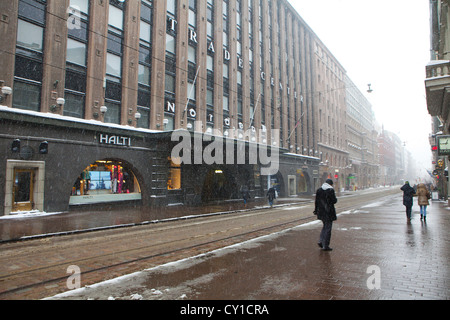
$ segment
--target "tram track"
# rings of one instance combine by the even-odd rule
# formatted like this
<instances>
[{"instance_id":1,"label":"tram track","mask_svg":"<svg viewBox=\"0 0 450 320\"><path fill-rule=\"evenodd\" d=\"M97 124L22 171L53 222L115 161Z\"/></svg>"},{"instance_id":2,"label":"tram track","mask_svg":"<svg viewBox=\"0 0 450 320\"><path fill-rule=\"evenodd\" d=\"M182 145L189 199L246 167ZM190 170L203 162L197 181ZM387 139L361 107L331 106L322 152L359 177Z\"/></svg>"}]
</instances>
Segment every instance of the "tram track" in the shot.
<instances>
[{"instance_id":1,"label":"tram track","mask_svg":"<svg viewBox=\"0 0 450 320\"><path fill-rule=\"evenodd\" d=\"M0 299L39 299L67 290L66 282L70 274L67 274L67 267L71 265L80 266L83 285L89 285L122 275L207 252L226 246L300 225L316 219L312 212L313 202L308 202L290 210L265 209L243 213L233 213L226 216L201 218L181 221L163 226L137 226L132 228L103 231L81 235L71 235L43 240L32 240L11 244L0 256L0 264L5 265L6 260L35 260L36 264L26 267L16 267L10 264L8 268L3 267L0 276ZM356 202L354 198L342 198L337 209L341 212L361 207L371 196L359 196ZM140 239L134 243L123 244L127 241L132 243L131 238ZM385 191L382 196L388 195Z\"/></svg>"}]
</instances>

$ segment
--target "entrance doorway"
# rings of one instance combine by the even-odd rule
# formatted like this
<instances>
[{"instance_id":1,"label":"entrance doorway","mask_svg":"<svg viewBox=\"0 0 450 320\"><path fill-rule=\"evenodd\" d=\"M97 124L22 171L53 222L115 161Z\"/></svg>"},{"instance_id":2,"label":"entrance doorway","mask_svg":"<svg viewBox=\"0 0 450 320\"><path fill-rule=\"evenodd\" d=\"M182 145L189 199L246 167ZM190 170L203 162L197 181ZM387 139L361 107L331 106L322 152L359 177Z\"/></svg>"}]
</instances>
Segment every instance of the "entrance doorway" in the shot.
<instances>
[{"instance_id":1,"label":"entrance doorway","mask_svg":"<svg viewBox=\"0 0 450 320\"><path fill-rule=\"evenodd\" d=\"M12 211L29 211L34 209L34 202L33 193L35 181L35 169L19 169L15 168L14 171L14 176L13 180L14 182L12 192L13 196Z\"/></svg>"},{"instance_id":2,"label":"entrance doorway","mask_svg":"<svg viewBox=\"0 0 450 320\"><path fill-rule=\"evenodd\" d=\"M42 211L44 208L44 188L45 166L45 162L39 161L7 160L6 172L5 193L4 214L8 216L11 212Z\"/></svg>"},{"instance_id":3,"label":"entrance doorway","mask_svg":"<svg viewBox=\"0 0 450 320\"><path fill-rule=\"evenodd\" d=\"M296 176L292 175L288 175L288 184L289 196L295 196L297 192L296 191Z\"/></svg>"},{"instance_id":4,"label":"entrance doorway","mask_svg":"<svg viewBox=\"0 0 450 320\"><path fill-rule=\"evenodd\" d=\"M206 175L203 186L202 193L202 201L205 202L217 200L221 200L232 199L234 194L236 194L237 188L232 175L228 169L224 167L218 167L209 170Z\"/></svg>"}]
</instances>

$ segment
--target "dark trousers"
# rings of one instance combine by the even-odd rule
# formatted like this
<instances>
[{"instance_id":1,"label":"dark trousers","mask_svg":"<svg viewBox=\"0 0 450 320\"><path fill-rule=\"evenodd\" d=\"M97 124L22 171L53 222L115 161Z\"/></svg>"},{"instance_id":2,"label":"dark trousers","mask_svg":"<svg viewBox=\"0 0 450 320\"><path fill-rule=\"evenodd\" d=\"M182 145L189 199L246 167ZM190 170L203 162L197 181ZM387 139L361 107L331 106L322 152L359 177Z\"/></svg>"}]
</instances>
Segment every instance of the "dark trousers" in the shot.
<instances>
[{"instance_id":1,"label":"dark trousers","mask_svg":"<svg viewBox=\"0 0 450 320\"><path fill-rule=\"evenodd\" d=\"M406 215L408 219L411 219L412 205L406 205Z\"/></svg>"},{"instance_id":2,"label":"dark trousers","mask_svg":"<svg viewBox=\"0 0 450 320\"><path fill-rule=\"evenodd\" d=\"M320 243L322 243L324 249L325 248L329 247L331 237L332 223L334 222L326 220L322 220L323 224L323 226L322 230L320 234Z\"/></svg>"}]
</instances>

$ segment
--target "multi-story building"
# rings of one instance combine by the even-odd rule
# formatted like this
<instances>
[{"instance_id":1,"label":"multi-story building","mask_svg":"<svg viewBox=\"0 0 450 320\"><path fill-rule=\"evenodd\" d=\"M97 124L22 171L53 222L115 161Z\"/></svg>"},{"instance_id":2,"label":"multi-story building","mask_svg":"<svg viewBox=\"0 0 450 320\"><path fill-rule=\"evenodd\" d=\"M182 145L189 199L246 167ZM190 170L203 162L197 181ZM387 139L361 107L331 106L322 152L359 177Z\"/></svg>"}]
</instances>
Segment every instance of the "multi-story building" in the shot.
<instances>
[{"instance_id":1,"label":"multi-story building","mask_svg":"<svg viewBox=\"0 0 450 320\"><path fill-rule=\"evenodd\" d=\"M347 121L347 141L350 163L347 167L346 183L346 187L351 190L370 187L378 184L377 178L379 174L378 147L378 140L377 142L378 133L375 127L375 119L371 104L351 80L347 75L346 77L346 91Z\"/></svg>"},{"instance_id":2,"label":"multi-story building","mask_svg":"<svg viewBox=\"0 0 450 320\"><path fill-rule=\"evenodd\" d=\"M287 1L259 0L172 0L162 1L140 0L14 0L1 2L0 34L3 40L0 52L0 78L2 90L0 113L0 189L1 214L24 210L65 211L77 206L129 206L149 208L171 204L201 204L212 200L239 199L242 186L249 188L253 196L263 197L268 186L275 185L281 196L312 194L321 182L322 176L333 176L349 163L346 148L344 70L325 46ZM159 210L154 210L155 219L160 216Z\"/></svg>"},{"instance_id":3,"label":"multi-story building","mask_svg":"<svg viewBox=\"0 0 450 320\"><path fill-rule=\"evenodd\" d=\"M383 128L378 137L379 162L380 168L380 184L385 185L389 185L400 184L410 177L413 178L413 175L408 175L405 164L405 149L404 144L401 140L395 133L388 131Z\"/></svg>"},{"instance_id":4,"label":"multi-story building","mask_svg":"<svg viewBox=\"0 0 450 320\"><path fill-rule=\"evenodd\" d=\"M430 115L439 117L443 125L443 134L449 134L450 114L449 90L450 84L450 46L449 35L450 29L448 24L450 17L449 4L449 0L430 0L431 24L431 61L426 67L426 78L425 82L427 101L427 107Z\"/></svg>"},{"instance_id":5,"label":"multi-story building","mask_svg":"<svg viewBox=\"0 0 450 320\"><path fill-rule=\"evenodd\" d=\"M317 71L314 73L317 84L314 93L317 122L317 127L316 132L318 143L318 148L314 150L308 150L313 154L320 157L321 161L321 168L320 172L322 179L331 178L335 180L337 191L345 186L345 175L344 168L348 166L349 162L348 153L346 143L347 139L346 124L345 86L345 70L327 48L317 40L315 44L315 50L314 63Z\"/></svg>"},{"instance_id":6,"label":"multi-story building","mask_svg":"<svg viewBox=\"0 0 450 320\"><path fill-rule=\"evenodd\" d=\"M395 144L389 132L385 130L383 127L378 137L379 162L380 168L380 179L379 181L381 185L391 185L395 183L395 177L396 173L395 168Z\"/></svg>"},{"instance_id":7,"label":"multi-story building","mask_svg":"<svg viewBox=\"0 0 450 320\"><path fill-rule=\"evenodd\" d=\"M449 25L450 17L449 4L449 0L430 0L430 20L431 24L430 61L426 67L426 77L425 82L427 105L428 112L432 117L432 135L429 140L432 147L437 146L436 136L443 135L450 135L450 47L449 34L450 30ZM448 161L447 157L441 155L441 157L435 149L433 156L434 167L437 171L435 184L439 189L439 197L447 197L449 189L443 171L448 165ZM444 165L436 166L440 161L444 162Z\"/></svg>"}]
</instances>

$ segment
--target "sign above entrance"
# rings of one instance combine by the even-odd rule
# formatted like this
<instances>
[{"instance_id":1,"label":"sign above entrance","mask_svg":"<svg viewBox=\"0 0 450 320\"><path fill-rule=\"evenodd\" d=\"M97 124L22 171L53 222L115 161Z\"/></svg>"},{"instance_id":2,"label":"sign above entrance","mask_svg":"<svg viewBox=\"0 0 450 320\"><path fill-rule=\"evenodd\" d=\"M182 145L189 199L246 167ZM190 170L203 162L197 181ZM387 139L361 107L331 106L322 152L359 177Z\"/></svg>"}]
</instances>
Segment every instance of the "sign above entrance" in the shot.
<instances>
[{"instance_id":1,"label":"sign above entrance","mask_svg":"<svg viewBox=\"0 0 450 320\"><path fill-rule=\"evenodd\" d=\"M129 137L112 135L104 134L100 134L99 137L99 143L102 144L107 144L121 146L131 146L131 138Z\"/></svg>"}]
</instances>

